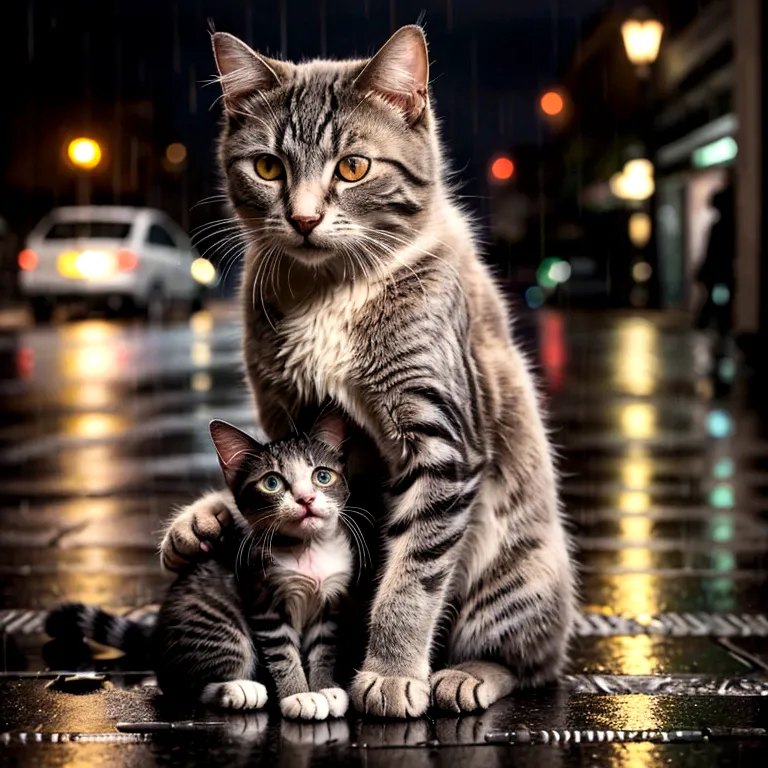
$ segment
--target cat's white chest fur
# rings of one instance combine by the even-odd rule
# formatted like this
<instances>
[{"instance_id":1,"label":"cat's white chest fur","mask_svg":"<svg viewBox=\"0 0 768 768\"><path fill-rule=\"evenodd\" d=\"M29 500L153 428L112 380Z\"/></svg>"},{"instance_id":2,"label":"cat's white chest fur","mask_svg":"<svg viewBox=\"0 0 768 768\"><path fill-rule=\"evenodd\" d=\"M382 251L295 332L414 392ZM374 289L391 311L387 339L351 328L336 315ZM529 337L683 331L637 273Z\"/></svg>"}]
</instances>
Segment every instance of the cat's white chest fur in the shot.
<instances>
[{"instance_id":1,"label":"cat's white chest fur","mask_svg":"<svg viewBox=\"0 0 768 768\"><path fill-rule=\"evenodd\" d=\"M272 552L274 566L277 570L278 582L291 624L299 632L321 612L324 604L337 598L346 591L350 581L353 561L349 543L342 534L337 537L323 541L313 541L308 547Z\"/></svg>"},{"instance_id":2,"label":"cat's white chest fur","mask_svg":"<svg viewBox=\"0 0 768 768\"><path fill-rule=\"evenodd\" d=\"M352 335L356 314L371 297L371 287L363 281L342 286L309 303L304 304L282 319L278 331L280 338L278 360L282 364L284 373L303 399L323 401L328 394L342 403L346 401L353 355Z\"/></svg>"}]
</instances>

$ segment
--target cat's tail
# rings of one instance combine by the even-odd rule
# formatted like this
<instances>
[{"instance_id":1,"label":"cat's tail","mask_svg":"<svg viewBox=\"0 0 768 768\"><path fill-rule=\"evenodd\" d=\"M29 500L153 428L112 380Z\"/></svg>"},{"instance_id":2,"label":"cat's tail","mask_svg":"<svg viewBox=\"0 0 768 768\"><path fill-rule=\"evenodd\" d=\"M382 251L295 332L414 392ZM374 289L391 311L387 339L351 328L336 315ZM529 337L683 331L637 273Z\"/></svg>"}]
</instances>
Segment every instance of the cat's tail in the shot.
<instances>
[{"instance_id":1,"label":"cat's tail","mask_svg":"<svg viewBox=\"0 0 768 768\"><path fill-rule=\"evenodd\" d=\"M69 641L86 639L121 650L130 655L146 655L150 653L152 635L157 617L157 608L142 609L127 616L120 616L108 613L95 606L73 602L64 604L53 609L46 619L45 630L52 638Z\"/></svg>"}]
</instances>

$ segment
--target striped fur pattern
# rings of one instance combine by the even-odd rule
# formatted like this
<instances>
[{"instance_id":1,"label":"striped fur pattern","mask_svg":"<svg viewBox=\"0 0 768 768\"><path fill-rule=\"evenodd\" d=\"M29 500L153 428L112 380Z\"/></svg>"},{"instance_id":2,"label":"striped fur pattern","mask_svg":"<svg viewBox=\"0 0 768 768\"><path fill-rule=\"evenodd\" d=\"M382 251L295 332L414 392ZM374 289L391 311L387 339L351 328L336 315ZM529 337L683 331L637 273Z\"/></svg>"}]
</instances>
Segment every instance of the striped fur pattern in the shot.
<instances>
[{"instance_id":1,"label":"striped fur pattern","mask_svg":"<svg viewBox=\"0 0 768 768\"><path fill-rule=\"evenodd\" d=\"M559 507L553 458L528 362L512 338L506 305L476 249L468 218L451 197L428 93L428 57L423 32L417 27L404 27L371 60L291 63L263 58L229 35L215 34L214 47L224 93L226 119L219 152L229 195L248 242L243 291L245 363L262 426L271 438L280 438L331 401L349 420L348 470L354 499L358 475L385 478L380 524L385 549L371 603L367 652L350 691L357 708L372 715L421 716L431 702L453 712L484 708L514 688L552 682L563 667L573 623L576 587L569 545ZM347 158L369 169L358 181L345 180ZM170 531L189 532L189 515L183 512ZM268 156L271 171L269 180L259 173L259 159ZM433 659L446 658L449 667L433 672Z\"/></svg>"},{"instance_id":2,"label":"striped fur pattern","mask_svg":"<svg viewBox=\"0 0 768 768\"><path fill-rule=\"evenodd\" d=\"M49 632L58 637L79 634L126 650L151 643L159 685L167 695L197 697L204 702L228 709L253 709L265 706L268 691L256 673L275 691L284 716L315 720L344 715L348 702L347 694L334 682L337 615L353 571L353 551L342 524L354 525L344 510L348 492L337 450L326 442L302 436L264 445L225 422L212 422L211 432L235 507L230 513L233 521L213 557L177 577L160 609L154 632L89 606L71 604L58 609L49 620Z\"/></svg>"}]
</instances>

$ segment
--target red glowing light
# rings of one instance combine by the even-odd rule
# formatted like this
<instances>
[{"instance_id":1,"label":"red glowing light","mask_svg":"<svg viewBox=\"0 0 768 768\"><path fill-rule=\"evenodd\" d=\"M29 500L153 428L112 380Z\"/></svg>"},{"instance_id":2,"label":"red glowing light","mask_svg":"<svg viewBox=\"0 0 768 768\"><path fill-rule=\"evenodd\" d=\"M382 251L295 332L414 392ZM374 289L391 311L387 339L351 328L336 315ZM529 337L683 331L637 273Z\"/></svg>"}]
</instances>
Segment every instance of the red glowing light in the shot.
<instances>
[{"instance_id":1,"label":"red glowing light","mask_svg":"<svg viewBox=\"0 0 768 768\"><path fill-rule=\"evenodd\" d=\"M564 101L562 96L553 90L544 94L541 99L540 104L542 111L549 116L557 116L564 110Z\"/></svg>"},{"instance_id":2,"label":"red glowing light","mask_svg":"<svg viewBox=\"0 0 768 768\"><path fill-rule=\"evenodd\" d=\"M18 256L18 265L22 271L32 271L37 267L39 259L37 253L30 249L23 249Z\"/></svg>"},{"instance_id":3,"label":"red glowing light","mask_svg":"<svg viewBox=\"0 0 768 768\"><path fill-rule=\"evenodd\" d=\"M138 257L136 253L129 249L120 249L117 254L118 262L118 268L122 271L131 271L137 267L138 263Z\"/></svg>"},{"instance_id":4,"label":"red glowing light","mask_svg":"<svg viewBox=\"0 0 768 768\"><path fill-rule=\"evenodd\" d=\"M501 181L505 181L510 179L514 173L515 167L513 161L507 157L498 157L492 164L491 169L491 173L494 178Z\"/></svg>"}]
</instances>

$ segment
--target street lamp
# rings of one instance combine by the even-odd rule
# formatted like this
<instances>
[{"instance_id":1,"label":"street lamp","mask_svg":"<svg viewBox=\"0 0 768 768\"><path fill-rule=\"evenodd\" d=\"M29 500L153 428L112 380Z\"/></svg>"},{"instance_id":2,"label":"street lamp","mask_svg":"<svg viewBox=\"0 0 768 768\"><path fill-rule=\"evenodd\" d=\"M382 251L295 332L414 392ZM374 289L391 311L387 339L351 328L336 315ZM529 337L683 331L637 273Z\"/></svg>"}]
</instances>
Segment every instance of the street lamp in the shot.
<instances>
[{"instance_id":1,"label":"street lamp","mask_svg":"<svg viewBox=\"0 0 768 768\"><path fill-rule=\"evenodd\" d=\"M638 15L628 19L622 24L621 29L624 44L629 61L638 68L638 73L642 76L647 76L650 65L658 58L660 43L664 29L663 25L657 20L649 17L647 12L642 12Z\"/></svg>"},{"instance_id":2,"label":"street lamp","mask_svg":"<svg viewBox=\"0 0 768 768\"><path fill-rule=\"evenodd\" d=\"M101 160L102 154L101 148L97 142L90 138L80 137L71 141L68 146L67 153L70 160L75 166L89 171L97 167Z\"/></svg>"}]
</instances>

